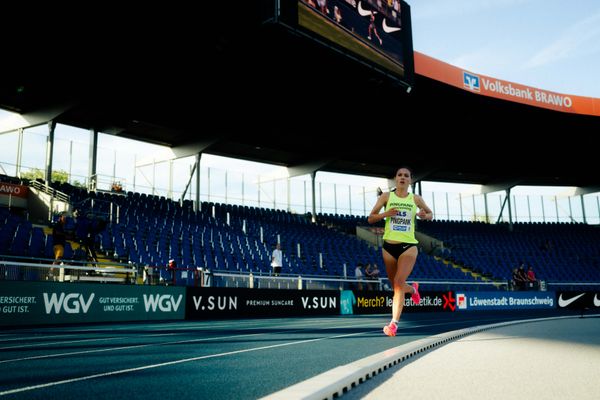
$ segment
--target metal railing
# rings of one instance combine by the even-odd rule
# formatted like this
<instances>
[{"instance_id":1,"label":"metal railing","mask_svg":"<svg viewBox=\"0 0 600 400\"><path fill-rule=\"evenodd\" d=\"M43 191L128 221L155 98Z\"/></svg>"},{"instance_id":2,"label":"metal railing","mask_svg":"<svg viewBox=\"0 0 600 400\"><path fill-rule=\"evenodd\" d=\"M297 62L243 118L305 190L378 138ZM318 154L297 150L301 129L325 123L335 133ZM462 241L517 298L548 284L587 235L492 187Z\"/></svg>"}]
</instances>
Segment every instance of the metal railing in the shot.
<instances>
[{"instance_id":1,"label":"metal railing","mask_svg":"<svg viewBox=\"0 0 600 400\"><path fill-rule=\"evenodd\" d=\"M6 255L0 255L0 280L15 281L47 281L64 282L91 281L103 283L120 283L133 284L138 283L139 268L130 264L93 262L89 261L67 260L61 260L60 264L54 264L54 259L25 257Z\"/></svg>"},{"instance_id":2,"label":"metal railing","mask_svg":"<svg viewBox=\"0 0 600 400\"><path fill-rule=\"evenodd\" d=\"M70 196L52 187L47 185L47 183L42 183L36 180L32 180L28 185L58 200L66 203L70 203Z\"/></svg>"}]
</instances>

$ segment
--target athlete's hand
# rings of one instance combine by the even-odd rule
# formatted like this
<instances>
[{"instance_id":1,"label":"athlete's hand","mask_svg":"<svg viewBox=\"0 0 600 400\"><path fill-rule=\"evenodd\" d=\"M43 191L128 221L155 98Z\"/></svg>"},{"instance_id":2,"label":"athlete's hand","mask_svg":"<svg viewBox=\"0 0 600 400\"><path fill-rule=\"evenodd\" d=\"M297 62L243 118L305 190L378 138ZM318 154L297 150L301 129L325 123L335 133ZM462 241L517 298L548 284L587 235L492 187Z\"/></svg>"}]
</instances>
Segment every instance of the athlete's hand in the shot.
<instances>
[{"instance_id":1,"label":"athlete's hand","mask_svg":"<svg viewBox=\"0 0 600 400\"><path fill-rule=\"evenodd\" d=\"M427 217L427 213L423 210L421 210L415 215L421 219L425 219Z\"/></svg>"},{"instance_id":2,"label":"athlete's hand","mask_svg":"<svg viewBox=\"0 0 600 400\"><path fill-rule=\"evenodd\" d=\"M394 216L398 214L398 209L394 207L395 208L391 208L383 213L382 215L385 217L387 217Z\"/></svg>"}]
</instances>

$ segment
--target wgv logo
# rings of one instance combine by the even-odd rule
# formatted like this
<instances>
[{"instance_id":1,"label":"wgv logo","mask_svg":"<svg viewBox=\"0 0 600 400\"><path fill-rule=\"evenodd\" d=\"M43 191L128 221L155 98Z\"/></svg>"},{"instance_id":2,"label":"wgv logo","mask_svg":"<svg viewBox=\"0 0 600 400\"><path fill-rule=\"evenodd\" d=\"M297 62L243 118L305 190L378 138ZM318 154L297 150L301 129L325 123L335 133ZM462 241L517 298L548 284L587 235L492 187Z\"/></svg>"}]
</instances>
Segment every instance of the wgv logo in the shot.
<instances>
[{"instance_id":1,"label":"wgv logo","mask_svg":"<svg viewBox=\"0 0 600 400\"><path fill-rule=\"evenodd\" d=\"M463 83L464 87L472 91L479 92L480 92L480 80L479 76L463 71Z\"/></svg>"},{"instance_id":2,"label":"wgv logo","mask_svg":"<svg viewBox=\"0 0 600 400\"><path fill-rule=\"evenodd\" d=\"M149 295L143 294L144 301L146 313L150 311L155 312L157 311L157 306L160 311L165 312L177 311L182 299L182 295L179 295L176 302L173 295Z\"/></svg>"},{"instance_id":3,"label":"wgv logo","mask_svg":"<svg viewBox=\"0 0 600 400\"><path fill-rule=\"evenodd\" d=\"M52 293L49 297L47 293L43 293L43 295L45 306L46 314L51 314L52 310L57 314L61 313L61 309L70 314L76 314L81 311L86 314L96 294L92 293L86 302L83 295L78 293L71 293L66 295L62 291L58 297L56 293Z\"/></svg>"}]
</instances>

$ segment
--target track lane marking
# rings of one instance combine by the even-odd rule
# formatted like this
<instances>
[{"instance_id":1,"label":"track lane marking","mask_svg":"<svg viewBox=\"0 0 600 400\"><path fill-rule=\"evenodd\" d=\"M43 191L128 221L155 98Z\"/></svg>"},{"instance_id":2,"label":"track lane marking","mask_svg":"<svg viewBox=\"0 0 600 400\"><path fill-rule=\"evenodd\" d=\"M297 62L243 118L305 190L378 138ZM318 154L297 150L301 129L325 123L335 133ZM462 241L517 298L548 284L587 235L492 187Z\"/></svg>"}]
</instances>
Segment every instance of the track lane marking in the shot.
<instances>
[{"instance_id":1,"label":"track lane marking","mask_svg":"<svg viewBox=\"0 0 600 400\"><path fill-rule=\"evenodd\" d=\"M377 331L368 331L348 334L329 336L319 338L302 340L252 348L214 354L183 359L137 367L84 376L76 378L72 378L54 382L17 388L0 392L0 396L4 396L43 388L72 383L93 379L118 375L150 369L208 359L263 350L295 345L345 337L356 336L376 332ZM357 325L352 325L352 327L357 327Z\"/></svg>"}]
</instances>

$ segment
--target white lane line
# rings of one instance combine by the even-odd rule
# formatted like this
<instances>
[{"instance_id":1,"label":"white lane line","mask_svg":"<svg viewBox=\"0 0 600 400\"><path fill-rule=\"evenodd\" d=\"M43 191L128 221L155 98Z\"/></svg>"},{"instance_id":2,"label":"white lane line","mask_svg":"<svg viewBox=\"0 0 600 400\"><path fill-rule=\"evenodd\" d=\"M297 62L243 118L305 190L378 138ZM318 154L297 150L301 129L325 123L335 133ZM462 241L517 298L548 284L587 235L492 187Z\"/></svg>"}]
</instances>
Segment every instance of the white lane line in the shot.
<instances>
[{"instance_id":1,"label":"white lane line","mask_svg":"<svg viewBox=\"0 0 600 400\"><path fill-rule=\"evenodd\" d=\"M239 350L189 358L154 364L138 367L119 370L73 378L54 382L17 388L0 392L0 396L2 396L29 391L37 389L78 382L98 378L118 375L150 369L168 366L185 363L201 360L257 351L295 345L345 337L361 335L376 332L374 331L362 332L311 339L309 339L272 345Z\"/></svg>"},{"instance_id":2,"label":"white lane line","mask_svg":"<svg viewBox=\"0 0 600 400\"><path fill-rule=\"evenodd\" d=\"M103 349L88 350L64 353L60 353L47 355L34 356L19 358L17 359L1 360L0 364L5 363L39 359L52 358L56 357L77 355L113 351L126 349L126 350L146 347L175 344L195 342L198 342L216 339L216 340L251 336L262 335L261 333L256 333L254 334L250 334L226 336L219 337L187 340L159 343L154 343L139 345L125 346Z\"/></svg>"},{"instance_id":3,"label":"white lane line","mask_svg":"<svg viewBox=\"0 0 600 400\"><path fill-rule=\"evenodd\" d=\"M143 330L155 328L160 332L166 330L175 331L184 330L192 328L198 331L210 330L217 328L235 327L236 330L245 329L267 329L283 327L288 328L294 328L302 326L319 326L328 323L342 323L347 322L346 318L324 318L301 320L289 322L284 318L250 320L221 322L207 321L198 320L192 323L173 323L159 324L141 325L121 326L113 328L98 329L94 328L86 329L82 329L74 328L76 333L93 332L111 332L123 330L131 330L135 328L139 330ZM371 316L360 318L358 322L364 322L371 321L371 323L376 324L380 322L384 324L389 321L389 316L386 315L382 316ZM439 319L433 318L413 321L399 321L403 324L417 323L422 324L429 321L438 321ZM427 325L407 325L406 328L428 326L433 324L425 324ZM458 322L448 321L432 325L454 324ZM283 321L286 325L278 325ZM269 325L270 321L275 325ZM461 322L470 322L464 320Z\"/></svg>"},{"instance_id":4,"label":"white lane line","mask_svg":"<svg viewBox=\"0 0 600 400\"><path fill-rule=\"evenodd\" d=\"M71 340L67 341L49 342L38 343L23 345L0 347L0 350L6 350L26 348L32 347L43 346L47 346L59 344L67 344L87 342L94 341L103 341L117 339L123 339L128 337L109 337L107 338L95 338L89 339Z\"/></svg>"},{"instance_id":5,"label":"white lane line","mask_svg":"<svg viewBox=\"0 0 600 400\"><path fill-rule=\"evenodd\" d=\"M29 340L44 339L60 337L67 337L78 336L77 334L57 335L46 335L43 333L39 333L38 335L29 337L24 337L4 338L0 339L0 343L2 343L12 341L22 341Z\"/></svg>"},{"instance_id":6,"label":"white lane line","mask_svg":"<svg viewBox=\"0 0 600 400\"><path fill-rule=\"evenodd\" d=\"M55 342L44 342L24 345L12 346L0 347L0 350L7 350L24 348L31 347L55 345L70 344L82 342L97 341L103 341L117 339L136 339L139 337L129 336L122 336L120 337L110 337L106 338L104 337L85 339L74 340L70 340ZM144 334L143 338L144 337L174 336L180 333L163 333L161 334ZM0 361L1 363L6 361ZM68 335L71 336L76 336L74 335Z\"/></svg>"},{"instance_id":7,"label":"white lane line","mask_svg":"<svg viewBox=\"0 0 600 400\"><path fill-rule=\"evenodd\" d=\"M220 322L205 320L190 321L183 324L179 321L158 323L117 325L108 327L101 326L84 329L80 327L40 328L34 331L30 329L17 332L13 332L0 335L0 342L10 340L22 340L39 338L39 336L34 336L26 338L17 338L4 339L3 335L9 335L13 336L25 333L36 335L45 335L59 330L66 333L62 335L43 336L46 337L58 337L71 336L87 332L113 332L123 330L144 330L148 329L169 330L182 330L192 328L203 330L207 330L220 327L234 326L238 329L243 328L250 328L254 326L261 327L269 327L269 322L280 323L283 321L289 323L287 318L270 318L268 319L254 319L237 320L233 322L226 321ZM292 321L302 325L320 325L324 323L335 322L344 322L347 318L339 317L321 317L316 319L310 318L305 318ZM387 320L389 316L363 316L360 320ZM435 319L430 319L419 320L420 323Z\"/></svg>"},{"instance_id":8,"label":"white lane line","mask_svg":"<svg viewBox=\"0 0 600 400\"><path fill-rule=\"evenodd\" d=\"M132 338L132 336L124 336L120 337L98 338L55 342L47 342L23 345L0 347L0 350L6 350L47 346L53 345L68 344L96 341L107 341L105 340ZM68 353L61 353L54 355L42 355L16 359L0 360L0 363L47 358L73 354L73 355L108 351L112 351L113 349L102 349L100 350L93 350ZM331 322L327 321L308 321L304 324L289 325L280 325L249 327L244 327L240 329L262 329L285 328L298 328L302 326L310 327L316 325L322 325L322 322ZM399 325L399 329L407 329L418 328L427 326L446 325L462 323L464 321L450 321L433 324L417 325ZM170 336L178 335L178 333L158 333L154 334L145 334L145 337ZM126 348L131 348L144 347L148 345L140 345L138 346L122 346L114 348L114 350L118 350ZM158 343L155 345L182 343L188 342L188 340L175 342ZM65 337L58 335L53 336L44 336L43 339L54 337ZM340 320L331 319L332 322L340 322ZM224 336L220 338L230 338L235 336ZM192 343L198 339L189 340ZM300 329L296 329L288 332L293 332ZM328 328L319 328L323 330ZM67 335L71 337L76 335ZM18 339L9 339L13 341ZM237 335L240 336L247 336L245 335ZM334 328L340 326L336 325Z\"/></svg>"},{"instance_id":9,"label":"white lane line","mask_svg":"<svg viewBox=\"0 0 600 400\"><path fill-rule=\"evenodd\" d=\"M0 360L0 364L14 362L31 360L52 358L66 356L114 351L128 349L133 349L142 347L186 343L191 343L199 341L215 340L260 335L258 334L243 334L241 335L227 336L198 339L191 339L179 341L128 346L120 346L112 348L79 351L26 357L12 359ZM58 344L68 344L95 341L118 340L132 337L117 337L86 339L67 341L42 343L14 346L0 347L0 350L6 350L40 346L46 346ZM265 329L282 328L306 326L310 327L316 325L322 325L313 321L307 321L307 323L294 325L264 326L253 328L247 327L242 329ZM400 330L408 328L417 328L427 326L441 325L457 323L461 321L454 321L449 323L447 322L435 324L423 325L419 325L399 326ZM145 337L173 336L179 333L156 333L158 334L145 335ZM302 330L303 329L294 329L285 333L290 333ZM339 328L340 325L336 325L331 328ZM274 332L261 333L264 334L273 334ZM338 319L332 321L339 322L341 321ZM323 327L322 329L329 329L329 327ZM348 326L340 326L343 327L350 327ZM365 326L364 324L358 326Z\"/></svg>"},{"instance_id":10,"label":"white lane line","mask_svg":"<svg viewBox=\"0 0 600 400\"><path fill-rule=\"evenodd\" d=\"M153 329L164 330L181 330L193 328L197 330L208 330L216 328L235 326L236 329L251 329L255 327L271 327L267 322L279 323L287 321L285 318L279 318L273 319L268 319L246 320L231 322L219 322L200 320L183 324L179 322L156 324L138 324L113 326L104 328L100 327L85 329L75 327L68 331L70 335L88 332L111 332L125 330L149 330ZM319 325L325 322L343 322L345 319L337 318L320 318L316 320L300 321L292 321L297 323L291 326L302 325ZM43 328L36 334L53 333L57 328ZM59 328L65 332L67 328ZM13 341L19 339L9 339Z\"/></svg>"},{"instance_id":11,"label":"white lane line","mask_svg":"<svg viewBox=\"0 0 600 400\"><path fill-rule=\"evenodd\" d=\"M40 346L47 346L59 344L69 344L90 341L101 341L113 339L135 338L135 336L122 336L120 337L97 338L55 342L45 342L30 344L14 346L0 347L0 350L5 350L16 349ZM321 324L309 323L311 324L281 325L263 326L241 327L231 323L223 326L233 326L235 325L238 330L243 329L262 329L285 328L297 328L302 326L311 327L315 325L319 325ZM173 335L179 335L180 333L171 332L171 333L142 334L146 337L166 336ZM45 339L53 337L66 337L59 335L52 336L48 336L36 337L39 339ZM15 338L9 340L19 340ZM75 335L65 335L68 336L77 336ZM181 330L190 328L181 328ZM178 329L170 329L174 331ZM0 361L1 362L7 362L5 361ZM215 328L211 326L210 328Z\"/></svg>"},{"instance_id":12,"label":"white lane line","mask_svg":"<svg viewBox=\"0 0 600 400\"><path fill-rule=\"evenodd\" d=\"M122 346L102 349L75 351L73 352L59 353L18 358L12 359L0 360L0 364L32 360L52 358L67 356L105 352L123 350L137 349L147 347L199 342L243 337L267 335L272 335L279 332L263 332L261 333L255 333L232 335L225 336L182 340L166 342L144 344L140 345ZM340 328L369 326L373 324L363 325L353 325L335 326L335 328ZM174 333L164 334L147 335L152 337L163 336L177 335ZM285 334L303 331L305 329L295 329L284 332L287 333ZM323 329L331 329L330 327L320 328ZM124 339L129 337L120 337ZM110 337L104 340L112 339ZM68 342L59 342L62 343L70 343ZM121 339L116 337L114 339ZM276 338L272 340L277 340Z\"/></svg>"}]
</instances>

